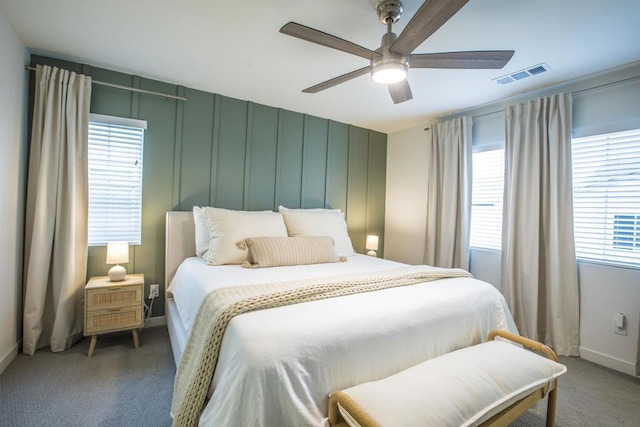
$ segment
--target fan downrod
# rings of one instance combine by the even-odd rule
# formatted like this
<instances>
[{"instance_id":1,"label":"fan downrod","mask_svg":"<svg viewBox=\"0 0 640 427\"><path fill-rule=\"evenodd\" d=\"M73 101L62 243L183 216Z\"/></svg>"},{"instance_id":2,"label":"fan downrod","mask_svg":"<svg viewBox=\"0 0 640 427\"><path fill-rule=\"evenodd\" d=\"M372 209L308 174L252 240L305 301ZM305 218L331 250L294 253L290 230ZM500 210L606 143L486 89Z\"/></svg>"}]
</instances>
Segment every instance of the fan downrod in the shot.
<instances>
[{"instance_id":1,"label":"fan downrod","mask_svg":"<svg viewBox=\"0 0 640 427\"><path fill-rule=\"evenodd\" d=\"M380 23L384 25L393 24L397 22L400 18L402 14L403 10L403 6L401 0L381 0L376 8Z\"/></svg>"}]
</instances>

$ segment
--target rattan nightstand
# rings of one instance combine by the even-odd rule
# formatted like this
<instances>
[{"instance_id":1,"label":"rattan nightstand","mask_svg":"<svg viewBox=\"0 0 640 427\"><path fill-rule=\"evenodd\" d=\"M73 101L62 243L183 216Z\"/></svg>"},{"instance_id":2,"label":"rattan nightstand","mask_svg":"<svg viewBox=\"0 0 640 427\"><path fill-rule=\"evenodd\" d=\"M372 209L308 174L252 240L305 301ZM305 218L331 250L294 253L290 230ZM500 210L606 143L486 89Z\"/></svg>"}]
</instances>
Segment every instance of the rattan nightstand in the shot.
<instances>
[{"instance_id":1,"label":"rattan nightstand","mask_svg":"<svg viewBox=\"0 0 640 427\"><path fill-rule=\"evenodd\" d=\"M93 355L97 340L98 334L127 330L132 330L132 334L135 348L139 346L137 329L142 327L144 322L143 307L144 274L128 274L123 281L111 282L107 276L91 278L85 287L84 324L84 334L92 336L88 357Z\"/></svg>"}]
</instances>

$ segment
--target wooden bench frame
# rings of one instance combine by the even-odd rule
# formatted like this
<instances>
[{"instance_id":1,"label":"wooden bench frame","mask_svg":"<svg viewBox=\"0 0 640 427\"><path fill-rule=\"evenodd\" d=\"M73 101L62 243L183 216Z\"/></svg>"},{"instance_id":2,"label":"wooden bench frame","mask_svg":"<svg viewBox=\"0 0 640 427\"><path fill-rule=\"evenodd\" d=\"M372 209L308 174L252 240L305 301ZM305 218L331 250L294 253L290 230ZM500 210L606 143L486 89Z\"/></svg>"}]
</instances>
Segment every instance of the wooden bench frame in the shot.
<instances>
[{"instance_id":1,"label":"wooden bench frame","mask_svg":"<svg viewBox=\"0 0 640 427\"><path fill-rule=\"evenodd\" d=\"M525 412L534 404L541 400L548 394L546 422L547 427L555 426L555 417L557 398L557 378L549 383L536 389L528 395L499 412L484 422L479 426L486 427L490 426L495 427L508 426ZM338 401L350 414L356 414L361 427L379 427L378 423L365 412L346 394L339 390L330 394L328 415L330 426L335 427L349 427L338 409ZM517 343L525 347L543 354L548 358L556 362L558 361L558 357L552 349L541 343L503 330L493 330L489 333L488 340L490 341L498 337Z\"/></svg>"}]
</instances>

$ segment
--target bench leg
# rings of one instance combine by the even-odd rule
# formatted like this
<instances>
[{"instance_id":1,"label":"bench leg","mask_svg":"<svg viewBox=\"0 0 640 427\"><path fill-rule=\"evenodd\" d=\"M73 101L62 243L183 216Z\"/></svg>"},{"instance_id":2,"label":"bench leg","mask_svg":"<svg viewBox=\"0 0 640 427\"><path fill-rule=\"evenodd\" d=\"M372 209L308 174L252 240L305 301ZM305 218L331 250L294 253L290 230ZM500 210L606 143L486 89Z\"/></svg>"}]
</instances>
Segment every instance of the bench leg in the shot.
<instances>
[{"instance_id":1,"label":"bench leg","mask_svg":"<svg viewBox=\"0 0 640 427\"><path fill-rule=\"evenodd\" d=\"M556 401L557 403L557 388L555 388L549 392L547 399L548 399L547 404L547 408L546 427L554 427L555 425Z\"/></svg>"}]
</instances>

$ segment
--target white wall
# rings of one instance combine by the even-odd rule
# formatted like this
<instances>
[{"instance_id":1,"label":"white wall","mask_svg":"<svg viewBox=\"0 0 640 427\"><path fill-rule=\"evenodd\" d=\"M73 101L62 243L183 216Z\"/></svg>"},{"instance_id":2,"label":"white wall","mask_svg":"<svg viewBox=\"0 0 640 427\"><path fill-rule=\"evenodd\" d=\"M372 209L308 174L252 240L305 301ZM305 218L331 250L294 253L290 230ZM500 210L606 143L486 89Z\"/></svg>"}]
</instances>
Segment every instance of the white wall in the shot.
<instances>
[{"instance_id":1,"label":"white wall","mask_svg":"<svg viewBox=\"0 0 640 427\"><path fill-rule=\"evenodd\" d=\"M581 327L580 336L580 351L583 358L632 375L640 375L640 271L581 263L580 268ZM640 127L640 63L630 66L520 96L476 109L471 109L459 114L474 116L474 143L491 144L497 135L504 134L504 107L524 100L561 92L575 92L573 106L573 135L578 136L636 128ZM410 264L421 263L424 255L427 161L424 125L388 135L387 194L385 233L385 257ZM471 250L470 270L475 277L487 281L500 289L500 253L496 251ZM628 320L628 336L613 334L613 315L619 312L625 313Z\"/></svg>"},{"instance_id":2,"label":"white wall","mask_svg":"<svg viewBox=\"0 0 640 427\"><path fill-rule=\"evenodd\" d=\"M27 73L24 68L28 61L28 52L0 11L0 195L0 234L0 271L3 275L0 284L0 374L17 354L22 327L21 320L22 290L21 284L24 199L26 168Z\"/></svg>"},{"instance_id":3,"label":"white wall","mask_svg":"<svg viewBox=\"0 0 640 427\"><path fill-rule=\"evenodd\" d=\"M387 151L386 199L385 218L385 258L411 264L423 264L425 241L426 219L427 168L428 160L427 143L430 139L430 132L424 130L427 124L404 131L388 135Z\"/></svg>"}]
</instances>

